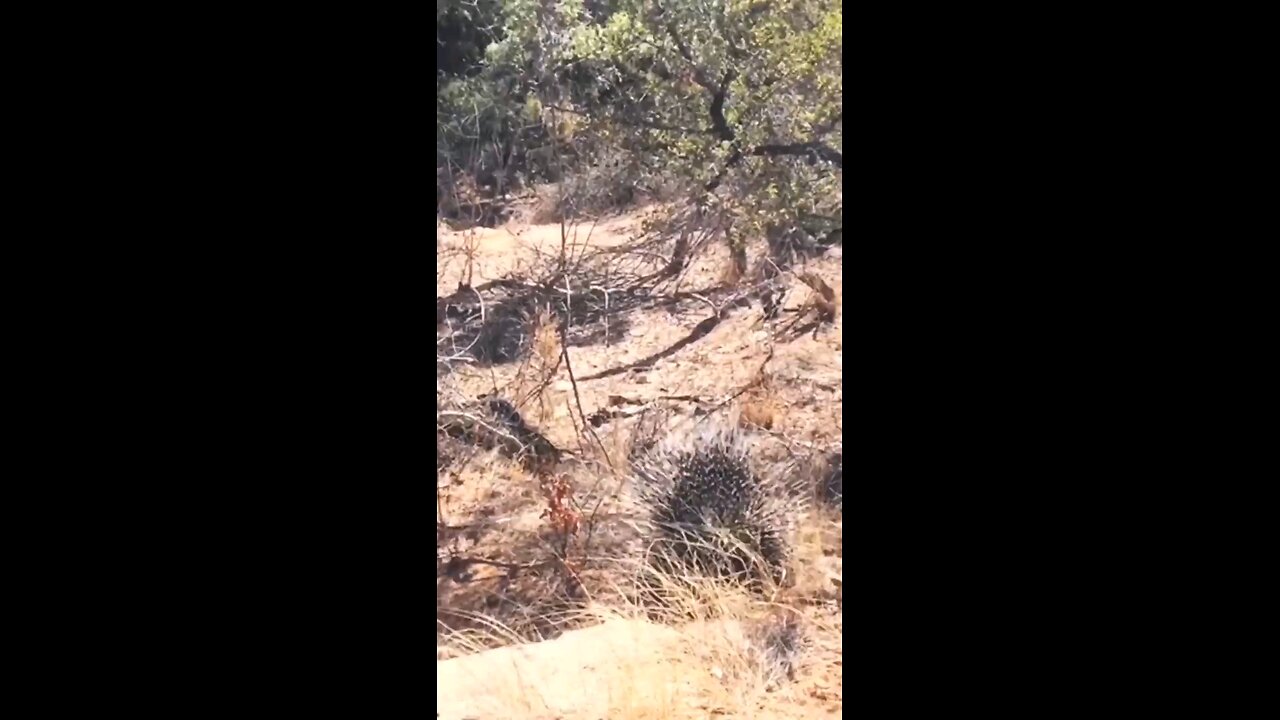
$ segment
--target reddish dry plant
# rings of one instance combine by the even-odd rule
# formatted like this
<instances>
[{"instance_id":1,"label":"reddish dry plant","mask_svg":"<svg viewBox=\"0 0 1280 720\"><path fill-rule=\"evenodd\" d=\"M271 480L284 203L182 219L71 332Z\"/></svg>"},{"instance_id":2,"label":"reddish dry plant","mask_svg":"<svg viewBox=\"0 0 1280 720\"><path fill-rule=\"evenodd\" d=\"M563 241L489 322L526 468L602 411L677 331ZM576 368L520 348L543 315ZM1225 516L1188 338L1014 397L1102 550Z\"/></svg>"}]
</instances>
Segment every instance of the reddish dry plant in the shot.
<instances>
[{"instance_id":1,"label":"reddish dry plant","mask_svg":"<svg viewBox=\"0 0 1280 720\"><path fill-rule=\"evenodd\" d=\"M572 489L569 483L563 476L550 475L543 478L541 487L547 500L548 505L541 515L541 519L549 519L551 527L558 533L566 538L577 534L580 527L581 515L572 505Z\"/></svg>"},{"instance_id":2,"label":"reddish dry plant","mask_svg":"<svg viewBox=\"0 0 1280 720\"><path fill-rule=\"evenodd\" d=\"M576 536L581 526L581 513L573 506L571 486L565 477L547 474L542 477L541 486L547 501L547 507L539 517L549 520L550 527L558 534L560 541L559 553L562 566L566 572L565 580L571 596L579 596L583 587L579 565L568 557L568 545L571 537Z\"/></svg>"}]
</instances>

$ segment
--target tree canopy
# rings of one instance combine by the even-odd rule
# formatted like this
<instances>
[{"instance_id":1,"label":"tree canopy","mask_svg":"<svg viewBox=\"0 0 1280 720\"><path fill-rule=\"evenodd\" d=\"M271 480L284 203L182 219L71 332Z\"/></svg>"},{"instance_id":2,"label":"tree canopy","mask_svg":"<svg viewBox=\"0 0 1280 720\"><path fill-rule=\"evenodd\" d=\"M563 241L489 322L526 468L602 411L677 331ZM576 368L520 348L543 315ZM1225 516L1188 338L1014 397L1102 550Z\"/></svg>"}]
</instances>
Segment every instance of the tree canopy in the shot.
<instances>
[{"instance_id":1,"label":"tree canopy","mask_svg":"<svg viewBox=\"0 0 1280 720\"><path fill-rule=\"evenodd\" d=\"M608 181L645 188L665 182L702 206L729 209L748 234L770 226L839 215L842 162L842 2L828 0L440 0L437 7L437 162L488 171L497 163L530 181L555 179L590 168L611 167Z\"/></svg>"}]
</instances>

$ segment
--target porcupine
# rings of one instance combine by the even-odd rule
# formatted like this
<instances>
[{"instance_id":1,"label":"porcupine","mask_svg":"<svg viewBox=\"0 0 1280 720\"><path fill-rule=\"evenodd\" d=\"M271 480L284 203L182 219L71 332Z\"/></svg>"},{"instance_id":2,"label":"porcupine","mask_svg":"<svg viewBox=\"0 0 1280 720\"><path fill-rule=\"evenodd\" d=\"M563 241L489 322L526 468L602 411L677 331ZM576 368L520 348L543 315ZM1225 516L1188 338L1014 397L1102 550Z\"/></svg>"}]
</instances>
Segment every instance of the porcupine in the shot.
<instances>
[{"instance_id":1,"label":"porcupine","mask_svg":"<svg viewBox=\"0 0 1280 720\"><path fill-rule=\"evenodd\" d=\"M794 512L803 501L803 493L793 492L789 486L795 482L793 468L785 464L758 475L748 454L748 438L735 424L706 422L686 432L669 435L659 444L631 458L636 481L635 492L642 509L641 532L647 542L647 558L651 568L674 576L697 575L720 579L738 579L758 589L766 578L774 584L784 581L789 553L788 538Z\"/></svg>"}]
</instances>

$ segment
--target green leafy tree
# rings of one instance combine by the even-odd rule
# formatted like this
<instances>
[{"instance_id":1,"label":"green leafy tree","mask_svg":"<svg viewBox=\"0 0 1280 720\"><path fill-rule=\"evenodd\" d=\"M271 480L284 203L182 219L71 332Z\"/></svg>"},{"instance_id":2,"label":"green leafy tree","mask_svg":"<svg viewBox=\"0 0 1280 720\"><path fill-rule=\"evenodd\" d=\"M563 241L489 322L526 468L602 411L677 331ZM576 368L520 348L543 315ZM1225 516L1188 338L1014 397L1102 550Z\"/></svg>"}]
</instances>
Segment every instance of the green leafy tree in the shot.
<instances>
[{"instance_id":1,"label":"green leafy tree","mask_svg":"<svg viewBox=\"0 0 1280 720\"><path fill-rule=\"evenodd\" d=\"M545 104L581 114L597 140L643 153L649 166L664 174L684 176L709 206L724 202L723 198L746 199L734 211L749 232L837 212L839 205L839 175L842 170L842 3L817 0L778 3L759 0L616 0L603 11L587 12L580 0L558 2L538 38L553 41L539 49L560 82L546 84Z\"/></svg>"},{"instance_id":2,"label":"green leafy tree","mask_svg":"<svg viewBox=\"0 0 1280 720\"><path fill-rule=\"evenodd\" d=\"M824 0L502 0L493 41L484 49L483 70L470 82L448 88L447 112L465 107L488 108L487 121L472 134L516 134L536 125L541 143L560 165L611 173L609 180L620 185L673 184L693 198L702 212L715 211L734 219L734 236L772 233L819 219L839 225L842 157L842 2ZM544 176L556 172L549 157L543 155Z\"/></svg>"}]
</instances>

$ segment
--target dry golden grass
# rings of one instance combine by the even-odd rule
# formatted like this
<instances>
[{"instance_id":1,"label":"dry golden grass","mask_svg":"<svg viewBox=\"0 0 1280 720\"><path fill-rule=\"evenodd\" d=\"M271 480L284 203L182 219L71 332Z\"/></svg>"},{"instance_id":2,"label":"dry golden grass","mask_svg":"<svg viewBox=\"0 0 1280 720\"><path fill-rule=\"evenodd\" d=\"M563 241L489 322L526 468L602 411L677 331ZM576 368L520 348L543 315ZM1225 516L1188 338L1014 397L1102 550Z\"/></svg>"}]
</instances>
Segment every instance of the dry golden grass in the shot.
<instances>
[{"instance_id":1,"label":"dry golden grass","mask_svg":"<svg viewBox=\"0 0 1280 720\"><path fill-rule=\"evenodd\" d=\"M557 380L565 374L561 366L561 342L555 316L544 308L538 314L532 323L532 334L531 351L526 366L513 382L514 396L527 399L525 406L531 410L531 418L539 425L545 427L556 424L558 418L567 414L566 397L557 384Z\"/></svg>"},{"instance_id":2,"label":"dry golden grass","mask_svg":"<svg viewBox=\"0 0 1280 720\"><path fill-rule=\"evenodd\" d=\"M667 604L660 609L635 603L594 604L582 610L576 622L589 626L540 643L481 650L516 634L496 623L484 633L454 633L443 640L448 645L477 653L437 663L439 718L530 718L593 719L792 718L833 717L840 714L840 686L842 678L841 617L829 608L800 603L796 588L765 598L725 585L666 577L649 578L648 583L660 582Z\"/></svg>"},{"instance_id":3,"label":"dry golden grass","mask_svg":"<svg viewBox=\"0 0 1280 720\"><path fill-rule=\"evenodd\" d=\"M779 396L772 375L762 368L761 372L753 382L749 390L745 392L740 403L739 418L745 427L769 430L773 428L776 421L782 417L786 409L783 401Z\"/></svg>"}]
</instances>

